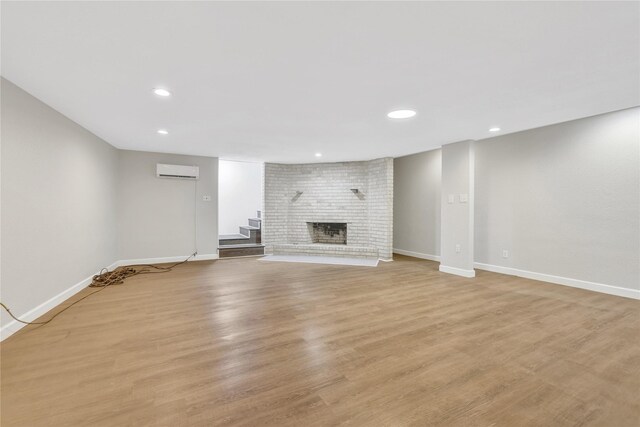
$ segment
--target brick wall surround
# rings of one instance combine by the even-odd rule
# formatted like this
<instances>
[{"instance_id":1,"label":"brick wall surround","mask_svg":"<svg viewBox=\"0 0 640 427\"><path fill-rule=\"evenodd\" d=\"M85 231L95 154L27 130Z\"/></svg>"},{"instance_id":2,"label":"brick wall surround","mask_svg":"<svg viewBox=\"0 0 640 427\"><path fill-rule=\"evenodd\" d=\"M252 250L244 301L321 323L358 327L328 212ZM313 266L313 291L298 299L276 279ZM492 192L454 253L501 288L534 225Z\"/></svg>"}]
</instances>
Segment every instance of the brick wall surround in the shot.
<instances>
[{"instance_id":1,"label":"brick wall surround","mask_svg":"<svg viewBox=\"0 0 640 427\"><path fill-rule=\"evenodd\" d=\"M370 161L311 164L284 164L266 163L264 171L264 191L263 238L267 253L282 253L296 245L304 245L296 249L295 254L306 253L323 254L321 245L307 251L312 242L306 222L347 222L347 247L338 252L344 256L351 256L350 247L354 249L353 254L365 254L385 260L392 260L393 198L393 158L385 158ZM327 248L327 253L335 254L335 249ZM359 189L356 194L350 189Z\"/></svg>"}]
</instances>

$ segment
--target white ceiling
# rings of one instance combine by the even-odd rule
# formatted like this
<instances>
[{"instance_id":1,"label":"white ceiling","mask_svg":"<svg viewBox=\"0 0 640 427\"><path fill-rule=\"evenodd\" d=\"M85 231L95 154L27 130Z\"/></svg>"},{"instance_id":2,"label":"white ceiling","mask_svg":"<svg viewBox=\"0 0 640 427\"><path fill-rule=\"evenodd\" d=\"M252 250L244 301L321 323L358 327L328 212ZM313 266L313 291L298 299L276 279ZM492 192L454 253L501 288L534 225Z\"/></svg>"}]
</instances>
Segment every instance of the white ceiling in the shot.
<instances>
[{"instance_id":1,"label":"white ceiling","mask_svg":"<svg viewBox=\"0 0 640 427\"><path fill-rule=\"evenodd\" d=\"M490 127L499 126L507 133L640 105L640 3L636 2L255 2L2 2L2 75L115 146L128 149L216 156L231 159L295 162L359 160L419 152L460 140L488 138ZM385 113L396 108L415 108L419 115L406 121L389 120ZM171 99L160 99L150 92L159 85L174 92ZM168 128L170 135L157 135L158 128Z\"/></svg>"}]
</instances>

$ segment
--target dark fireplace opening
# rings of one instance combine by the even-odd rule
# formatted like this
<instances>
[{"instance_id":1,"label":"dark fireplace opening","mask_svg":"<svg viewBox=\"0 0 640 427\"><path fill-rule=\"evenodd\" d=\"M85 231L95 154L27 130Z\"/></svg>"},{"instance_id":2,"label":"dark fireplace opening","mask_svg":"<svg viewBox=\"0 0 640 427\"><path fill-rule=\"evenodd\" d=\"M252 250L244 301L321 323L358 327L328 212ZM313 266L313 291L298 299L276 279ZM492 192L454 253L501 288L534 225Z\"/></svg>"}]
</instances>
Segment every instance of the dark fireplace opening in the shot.
<instances>
[{"instance_id":1,"label":"dark fireplace opening","mask_svg":"<svg viewBox=\"0 0 640 427\"><path fill-rule=\"evenodd\" d=\"M311 237L313 243L334 244L338 244L347 245L347 223L321 222L309 222L307 223Z\"/></svg>"}]
</instances>

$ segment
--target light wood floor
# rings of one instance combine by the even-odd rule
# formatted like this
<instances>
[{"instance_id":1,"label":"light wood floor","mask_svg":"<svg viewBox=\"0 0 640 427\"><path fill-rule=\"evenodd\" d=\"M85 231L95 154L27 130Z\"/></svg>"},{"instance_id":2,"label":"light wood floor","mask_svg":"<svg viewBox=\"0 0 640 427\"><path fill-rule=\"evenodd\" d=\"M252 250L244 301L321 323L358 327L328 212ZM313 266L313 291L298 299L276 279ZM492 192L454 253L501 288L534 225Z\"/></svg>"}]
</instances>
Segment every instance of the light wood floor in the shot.
<instances>
[{"instance_id":1,"label":"light wood floor","mask_svg":"<svg viewBox=\"0 0 640 427\"><path fill-rule=\"evenodd\" d=\"M318 426L578 426L634 427L640 425L640 305L637 301L481 271L475 280L439 273L436 263L396 255L396 261L374 268L261 262L254 258L189 263L165 275L135 277L122 286L109 288L75 306L47 326L26 328L2 343L1 426Z\"/></svg>"}]
</instances>

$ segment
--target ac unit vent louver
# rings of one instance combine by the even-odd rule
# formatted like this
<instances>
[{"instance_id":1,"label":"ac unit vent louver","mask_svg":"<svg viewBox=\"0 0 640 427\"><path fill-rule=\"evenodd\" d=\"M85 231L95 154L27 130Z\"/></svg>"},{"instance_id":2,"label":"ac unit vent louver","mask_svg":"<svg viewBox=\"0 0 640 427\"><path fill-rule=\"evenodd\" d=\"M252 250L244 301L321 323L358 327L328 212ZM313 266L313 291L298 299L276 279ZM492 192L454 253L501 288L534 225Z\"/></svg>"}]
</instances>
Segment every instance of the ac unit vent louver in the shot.
<instances>
[{"instance_id":1,"label":"ac unit vent louver","mask_svg":"<svg viewBox=\"0 0 640 427\"><path fill-rule=\"evenodd\" d=\"M199 166L172 165L164 164L157 164L157 168L156 173L157 177L162 178L187 179L195 180L199 178Z\"/></svg>"}]
</instances>

